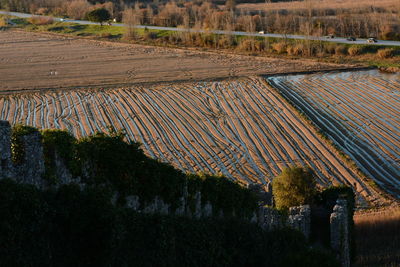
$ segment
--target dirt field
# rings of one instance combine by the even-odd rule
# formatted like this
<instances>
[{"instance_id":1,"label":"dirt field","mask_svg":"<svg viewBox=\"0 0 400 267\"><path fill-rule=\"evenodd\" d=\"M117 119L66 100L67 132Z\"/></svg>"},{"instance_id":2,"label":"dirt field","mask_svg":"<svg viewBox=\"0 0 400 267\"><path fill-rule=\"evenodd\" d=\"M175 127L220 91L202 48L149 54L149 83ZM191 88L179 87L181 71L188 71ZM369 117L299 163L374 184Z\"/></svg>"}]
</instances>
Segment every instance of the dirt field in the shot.
<instances>
[{"instance_id":1,"label":"dirt field","mask_svg":"<svg viewBox=\"0 0 400 267\"><path fill-rule=\"evenodd\" d=\"M0 31L0 91L17 91L31 89L58 88L96 86L113 87L141 82L155 82L211 79L262 74L337 68L342 66L302 61L296 61L221 54L175 49L171 49L134 45L110 43L89 40L75 39L52 35L26 32Z\"/></svg>"},{"instance_id":2,"label":"dirt field","mask_svg":"<svg viewBox=\"0 0 400 267\"><path fill-rule=\"evenodd\" d=\"M104 131L108 125L112 125L117 129L125 128L130 139L141 142L146 153L151 156L173 164L179 168L191 172L204 171L213 173L218 172L246 183L256 181L267 183L290 164L309 165L314 169L321 185L327 185L340 183L357 184L357 191L372 200L378 197L343 161L330 147L313 132L281 98L273 89L269 89L262 78L245 78L234 81L186 83L148 87L139 86L113 90L86 90L27 94L4 97L0 98L0 119L8 120L12 123L22 123L41 128L57 128L66 129L78 136L83 136L99 131Z\"/></svg>"},{"instance_id":3,"label":"dirt field","mask_svg":"<svg viewBox=\"0 0 400 267\"><path fill-rule=\"evenodd\" d=\"M272 85L277 88L301 110L305 113L347 154L351 157L364 172L389 192L398 197L400 197L400 74L382 74L377 71L343 72L342 73L289 76L268 78Z\"/></svg>"},{"instance_id":4,"label":"dirt field","mask_svg":"<svg viewBox=\"0 0 400 267\"><path fill-rule=\"evenodd\" d=\"M270 74L339 68L343 66L310 62L262 58L130 45L78 39L69 39L59 36L22 32L0 32L0 119L9 121L13 124L22 123L41 128L54 128L67 129L76 136L83 136L99 131L105 131L110 124L117 129L126 129L128 138L142 143L144 151L150 156L169 162L181 169L193 172L201 171L218 172L246 183L257 181L266 184L285 167L291 164L309 165L314 169L321 185L344 183L353 185L361 198L373 201L380 199L379 194L361 179L356 173L335 151L328 143L320 138L312 129L266 82L264 78L254 77L255 74ZM240 78L225 79L231 76L249 76ZM47 90L61 88L64 90Z\"/></svg>"}]
</instances>

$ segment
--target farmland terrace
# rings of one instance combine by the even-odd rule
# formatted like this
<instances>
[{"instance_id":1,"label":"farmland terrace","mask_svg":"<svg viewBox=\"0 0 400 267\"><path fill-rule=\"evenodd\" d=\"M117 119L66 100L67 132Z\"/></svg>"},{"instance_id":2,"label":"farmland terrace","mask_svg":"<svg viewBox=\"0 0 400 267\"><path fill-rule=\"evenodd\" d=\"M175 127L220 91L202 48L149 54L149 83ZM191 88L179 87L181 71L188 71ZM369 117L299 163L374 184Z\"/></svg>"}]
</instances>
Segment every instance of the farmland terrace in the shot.
<instances>
[{"instance_id":1,"label":"farmland terrace","mask_svg":"<svg viewBox=\"0 0 400 267\"><path fill-rule=\"evenodd\" d=\"M360 174L328 141L323 139L316 131L280 94L280 89L271 87L266 79L260 76L298 71L329 70L343 68L343 65L328 64L308 61L262 58L176 49L171 49L67 38L60 36L14 31L0 32L0 120L8 120L13 124L22 123L41 128L51 128L66 129L78 137L106 130L108 126L126 130L128 140L142 142L146 155L171 163L182 170L194 172L201 171L221 173L246 184L256 182L266 184L284 168L292 164L307 164L315 171L319 184L326 186L333 184L345 183L354 187L360 200L367 200L376 203L382 199L381 192Z\"/></svg>"}]
</instances>

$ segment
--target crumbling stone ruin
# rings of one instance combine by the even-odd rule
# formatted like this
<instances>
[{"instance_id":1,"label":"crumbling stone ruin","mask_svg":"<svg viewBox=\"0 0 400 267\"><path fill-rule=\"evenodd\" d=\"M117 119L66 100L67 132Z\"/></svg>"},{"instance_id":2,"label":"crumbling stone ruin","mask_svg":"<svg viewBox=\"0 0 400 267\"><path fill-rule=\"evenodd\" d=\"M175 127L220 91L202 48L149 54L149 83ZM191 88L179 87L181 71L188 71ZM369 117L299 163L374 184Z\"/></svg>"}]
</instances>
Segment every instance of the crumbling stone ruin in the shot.
<instances>
[{"instance_id":1,"label":"crumbling stone ruin","mask_svg":"<svg viewBox=\"0 0 400 267\"><path fill-rule=\"evenodd\" d=\"M14 163L12 159L11 144L11 127L8 121L0 121L0 178L11 178L21 183L31 184L39 188L45 188L49 186L57 186L61 184L77 183L81 186L79 177L72 177L72 176L62 159L55 152L55 164L58 181L58 185L48 185L46 181L43 177L45 173L45 169L43 149L40 133L36 131L21 137L21 142L24 148L24 156L20 162ZM290 227L298 230L303 233L306 238L309 239L311 228L311 209L309 205L304 205L290 208L288 217L284 216L272 207L273 201L271 184L265 186L256 184L252 184L247 187L260 197L260 207L250 220L260 225L263 229L268 230L278 229L284 227ZM177 215L198 218L210 217L217 214L218 217L229 216L235 216L235 214L223 214L223 212L215 209L209 202L202 203L202 199L201 192L197 192L195 196L194 210L190 210L187 194L187 188L184 188L182 197L179 200L180 203L177 208L172 211L170 203L165 203L162 198L156 197L149 203L142 203L139 197L133 195L126 197L126 206L138 212L149 213L171 214L172 212ZM349 243L349 227L347 205L345 200L339 199L330 217L331 241L332 248L337 254L342 266L350 266ZM118 198L117 192L112 201L116 203Z\"/></svg>"},{"instance_id":2,"label":"crumbling stone ruin","mask_svg":"<svg viewBox=\"0 0 400 267\"><path fill-rule=\"evenodd\" d=\"M296 229L303 233L307 240L310 238L311 228L311 209L309 205L300 205L302 206L292 207L289 210L288 225L292 228Z\"/></svg>"},{"instance_id":3,"label":"crumbling stone ruin","mask_svg":"<svg viewBox=\"0 0 400 267\"><path fill-rule=\"evenodd\" d=\"M0 121L0 155L1 159L0 178L12 178L21 183L32 184L40 188L44 187L44 181L42 177L45 171L43 149L39 132L34 132L21 137L21 142L24 149L23 159L17 163L13 163L11 152L11 127L8 121Z\"/></svg>"},{"instance_id":4,"label":"crumbling stone ruin","mask_svg":"<svg viewBox=\"0 0 400 267\"><path fill-rule=\"evenodd\" d=\"M347 201L343 199L338 199L336 204L333 209L333 212L330 217L330 221L331 247L337 255L338 259L343 267L350 267L350 253L349 226Z\"/></svg>"},{"instance_id":5,"label":"crumbling stone ruin","mask_svg":"<svg viewBox=\"0 0 400 267\"><path fill-rule=\"evenodd\" d=\"M11 178L14 176L13 171L13 166L11 158L11 129L10 125L8 121L0 121L0 164L0 173L2 177L7 178Z\"/></svg>"}]
</instances>

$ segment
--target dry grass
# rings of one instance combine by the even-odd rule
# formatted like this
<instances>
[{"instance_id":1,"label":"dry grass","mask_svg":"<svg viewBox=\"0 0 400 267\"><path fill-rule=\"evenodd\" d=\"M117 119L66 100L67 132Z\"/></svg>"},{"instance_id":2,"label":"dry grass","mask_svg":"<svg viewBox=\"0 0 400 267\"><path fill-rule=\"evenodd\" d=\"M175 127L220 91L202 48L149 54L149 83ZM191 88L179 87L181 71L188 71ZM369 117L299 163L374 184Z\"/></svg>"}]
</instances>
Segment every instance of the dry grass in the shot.
<instances>
[{"instance_id":1,"label":"dry grass","mask_svg":"<svg viewBox=\"0 0 400 267\"><path fill-rule=\"evenodd\" d=\"M355 56L359 55L364 51L362 51L363 49L362 48L357 46L352 46L354 47L350 47L348 50L348 54L351 56Z\"/></svg>"},{"instance_id":2,"label":"dry grass","mask_svg":"<svg viewBox=\"0 0 400 267\"><path fill-rule=\"evenodd\" d=\"M305 1L293 1L288 4L287 2L265 3L250 3L240 4L236 7L251 10L262 10L266 11L281 10L302 10L306 9L311 6L311 8L316 9L361 9L374 7L377 8L382 8L394 10L399 10L399 0L356 0L358 1L350 0L310 0L305 3Z\"/></svg>"},{"instance_id":3,"label":"dry grass","mask_svg":"<svg viewBox=\"0 0 400 267\"><path fill-rule=\"evenodd\" d=\"M382 211L378 211L365 214L357 215L354 217L356 234L357 255L356 266L400 266L400 207Z\"/></svg>"},{"instance_id":4,"label":"dry grass","mask_svg":"<svg viewBox=\"0 0 400 267\"><path fill-rule=\"evenodd\" d=\"M286 52L287 46L288 45L284 42L276 42L278 43L273 43L272 45L273 51L274 49L277 53L281 54L285 52Z\"/></svg>"},{"instance_id":5,"label":"dry grass","mask_svg":"<svg viewBox=\"0 0 400 267\"><path fill-rule=\"evenodd\" d=\"M31 23L37 25L45 25L52 24L54 22L53 18L49 17L41 16L33 16L33 17L26 19Z\"/></svg>"},{"instance_id":6,"label":"dry grass","mask_svg":"<svg viewBox=\"0 0 400 267\"><path fill-rule=\"evenodd\" d=\"M377 55L379 58L384 59L391 58L393 57L395 53L393 49L387 48L386 49L382 49L378 50Z\"/></svg>"}]
</instances>

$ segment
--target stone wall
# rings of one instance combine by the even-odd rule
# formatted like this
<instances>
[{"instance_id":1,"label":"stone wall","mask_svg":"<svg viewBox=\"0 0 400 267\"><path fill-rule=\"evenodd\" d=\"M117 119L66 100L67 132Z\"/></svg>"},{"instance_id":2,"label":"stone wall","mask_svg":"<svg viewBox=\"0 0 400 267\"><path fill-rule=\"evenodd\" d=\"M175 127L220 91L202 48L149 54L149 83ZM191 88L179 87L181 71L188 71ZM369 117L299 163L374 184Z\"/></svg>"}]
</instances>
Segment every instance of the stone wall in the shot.
<instances>
[{"instance_id":1,"label":"stone wall","mask_svg":"<svg viewBox=\"0 0 400 267\"><path fill-rule=\"evenodd\" d=\"M302 206L295 207L291 207L289 210L288 225L292 228L296 229L303 233L307 240L310 238L311 228L311 209L309 205L300 205Z\"/></svg>"},{"instance_id":2,"label":"stone wall","mask_svg":"<svg viewBox=\"0 0 400 267\"><path fill-rule=\"evenodd\" d=\"M336 254L338 259L343 267L350 267L350 246L349 225L348 214L347 201L343 199L338 199L336 205L334 206L333 211L330 217L330 221L331 247Z\"/></svg>"},{"instance_id":3,"label":"stone wall","mask_svg":"<svg viewBox=\"0 0 400 267\"><path fill-rule=\"evenodd\" d=\"M43 148L40 133L36 132L20 137L24 148L24 156L21 162L13 165L11 147L11 129L10 124L6 121L0 121L0 178L11 178L22 183L33 184L39 188L43 188L55 185L48 185L43 178L45 171ZM307 205L290 208L288 217L284 216L275 209L270 207L273 203L272 192L271 185L262 185L255 184L249 185L249 189L256 193L260 199L260 206L257 212L255 212L250 220L259 224L264 230L271 230L286 227L290 227L299 230L308 239L310 235L311 221L311 208ZM170 203L166 203L158 196L149 203L141 203L139 196L130 196L126 197L126 206L138 212L150 213L173 214L197 218L208 217L215 215L222 217L225 216L235 216L235 214L225 214L221 211L215 210L213 206L208 202L203 204L201 200L202 197L200 192L196 192L194 210L190 209L187 199L187 190L184 190L184 194L180 199L180 205L172 211ZM347 206L345 200L338 200L330 217L331 241L332 248L338 256L343 266L350 266L349 245L349 231ZM59 157L56 150L54 156L55 157L56 175L58 180L56 185L72 183L73 182L81 185L79 177L73 177L64 163L63 159ZM119 199L117 193L113 200Z\"/></svg>"},{"instance_id":4,"label":"stone wall","mask_svg":"<svg viewBox=\"0 0 400 267\"><path fill-rule=\"evenodd\" d=\"M3 177L10 178L14 176L13 170L13 166L11 158L11 129L10 125L8 121L0 121L0 173L1 177Z\"/></svg>"},{"instance_id":5,"label":"stone wall","mask_svg":"<svg viewBox=\"0 0 400 267\"><path fill-rule=\"evenodd\" d=\"M21 160L18 164L14 164L12 160L11 147L11 125L6 121L0 121L0 155L1 161L0 178L12 178L21 183L32 184L40 188L43 188L44 184L43 176L45 171L43 149L41 140L41 136L39 132L34 132L21 137L21 143L24 148L23 158Z\"/></svg>"}]
</instances>

